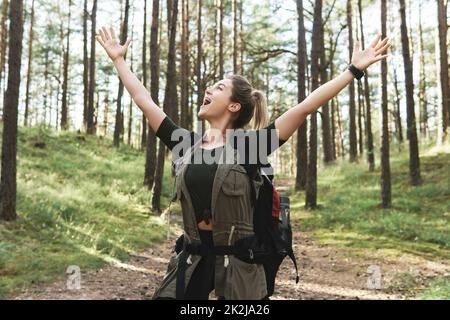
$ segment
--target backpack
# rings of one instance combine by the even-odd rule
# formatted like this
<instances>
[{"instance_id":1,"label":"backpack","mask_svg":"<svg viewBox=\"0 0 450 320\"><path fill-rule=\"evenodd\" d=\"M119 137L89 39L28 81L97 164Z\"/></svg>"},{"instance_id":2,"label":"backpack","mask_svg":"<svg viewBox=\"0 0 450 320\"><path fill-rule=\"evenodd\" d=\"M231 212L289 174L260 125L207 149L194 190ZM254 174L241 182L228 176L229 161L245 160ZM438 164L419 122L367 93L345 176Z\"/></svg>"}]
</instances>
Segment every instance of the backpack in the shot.
<instances>
[{"instance_id":1,"label":"backpack","mask_svg":"<svg viewBox=\"0 0 450 320\"><path fill-rule=\"evenodd\" d=\"M246 167L247 174L250 179L254 179L258 173L262 177L263 182L259 190L258 198L256 200L256 194L254 188L252 188L252 200L254 204L253 220L254 222L254 231L260 245L263 244L267 251L263 256L261 260L265 270L268 296L272 295L274 291L275 279L280 266L286 256L290 257L296 269L296 283L299 282L298 270L295 256L292 247L292 228L290 222L290 199L286 196L282 196L273 184L273 175L268 175L259 167L252 170ZM270 164L263 166L271 169Z\"/></svg>"}]
</instances>

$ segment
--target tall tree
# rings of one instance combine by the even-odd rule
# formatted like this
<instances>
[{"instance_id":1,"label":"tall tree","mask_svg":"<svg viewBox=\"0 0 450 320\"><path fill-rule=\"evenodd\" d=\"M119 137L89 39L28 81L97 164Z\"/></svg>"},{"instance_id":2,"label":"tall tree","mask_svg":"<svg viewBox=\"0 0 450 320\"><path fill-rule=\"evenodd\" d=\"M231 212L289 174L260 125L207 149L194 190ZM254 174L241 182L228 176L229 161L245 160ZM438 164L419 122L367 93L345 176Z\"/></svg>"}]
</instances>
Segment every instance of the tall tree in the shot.
<instances>
[{"instance_id":1,"label":"tall tree","mask_svg":"<svg viewBox=\"0 0 450 320\"><path fill-rule=\"evenodd\" d=\"M168 27L170 31L168 55L167 73L167 77L163 107L163 109L168 115L170 107L171 108L178 105L178 100L176 91L177 87L172 84L176 82L176 69L175 50L176 30L178 11L178 0L173 0L171 11L171 18ZM160 213L160 199L162 187L162 183L164 164L165 146L160 143L160 148L158 152L158 159L156 171L155 184L152 200L152 208Z\"/></svg>"},{"instance_id":2,"label":"tall tree","mask_svg":"<svg viewBox=\"0 0 450 320\"><path fill-rule=\"evenodd\" d=\"M426 138L428 133L428 110L427 91L427 82L425 70L425 63L424 40L423 33L422 10L422 0L420 0L419 5L419 69L420 67L419 74L420 77L419 82L419 125L420 130L422 138Z\"/></svg>"},{"instance_id":3,"label":"tall tree","mask_svg":"<svg viewBox=\"0 0 450 320\"><path fill-rule=\"evenodd\" d=\"M219 2L218 10L219 22L219 78L222 79L224 78L224 28L223 24L224 18L224 1L226 0L218 0Z\"/></svg>"},{"instance_id":4,"label":"tall tree","mask_svg":"<svg viewBox=\"0 0 450 320\"><path fill-rule=\"evenodd\" d=\"M2 14L0 22L0 38L1 36L0 43L0 82L3 86L4 88L4 83L3 79L5 62L6 61L7 37L8 33L7 32L7 26L6 24L8 12L8 0L3 0L2 3ZM1 90L1 85L0 88Z\"/></svg>"},{"instance_id":5,"label":"tall tree","mask_svg":"<svg viewBox=\"0 0 450 320\"><path fill-rule=\"evenodd\" d=\"M196 113L198 114L200 106L203 104L204 85L202 75L202 68L201 68L203 57L203 52L202 29L202 6L203 0L198 0L197 15L197 52L196 67L197 103L197 108ZM204 121L197 117L197 125L201 124L201 133L205 133L205 125ZM197 128L198 131L200 128Z\"/></svg>"},{"instance_id":6,"label":"tall tree","mask_svg":"<svg viewBox=\"0 0 450 320\"><path fill-rule=\"evenodd\" d=\"M356 116L355 112L356 108L355 103L355 87L352 81L349 86L349 137L350 153L350 162L354 162L357 161L357 146L356 123ZM354 43L353 38L352 4L352 0L347 0L347 21L349 41L348 45L349 55L349 61L352 57Z\"/></svg>"},{"instance_id":7,"label":"tall tree","mask_svg":"<svg viewBox=\"0 0 450 320\"><path fill-rule=\"evenodd\" d=\"M403 60L404 62L405 86L407 110L407 135L409 142L409 159L410 181L412 185L417 185L421 183L420 167L419 152L416 125L414 103L413 67L410 55L408 32L406 22L406 11L405 0L400 0L401 31Z\"/></svg>"},{"instance_id":8,"label":"tall tree","mask_svg":"<svg viewBox=\"0 0 450 320\"><path fill-rule=\"evenodd\" d=\"M297 98L299 103L306 98L306 87L305 83L307 63L306 32L304 22L304 13L303 0L296 0L297 8L298 21L297 58L298 58L297 65L297 92L298 96ZM307 121L306 121L297 129L297 172L295 186L296 190L304 190L306 186L307 160L308 160L307 151Z\"/></svg>"},{"instance_id":9,"label":"tall tree","mask_svg":"<svg viewBox=\"0 0 450 320\"><path fill-rule=\"evenodd\" d=\"M69 0L69 6L68 23L66 39L66 47L63 53L64 58L63 59L63 75L62 96L61 117L61 130L68 130L68 76L69 60L70 44L71 12L71 7L73 1Z\"/></svg>"},{"instance_id":10,"label":"tall tree","mask_svg":"<svg viewBox=\"0 0 450 320\"><path fill-rule=\"evenodd\" d=\"M448 1L438 0L437 1L439 43L439 60L440 92L441 97L442 129L441 142L447 139L448 130L447 129L450 123L450 94L449 71L448 57L447 34L448 26L447 11Z\"/></svg>"},{"instance_id":11,"label":"tall tree","mask_svg":"<svg viewBox=\"0 0 450 320\"><path fill-rule=\"evenodd\" d=\"M383 59L381 62L381 115L382 119L381 124L382 124L381 135L381 196L382 203L381 205L384 209L390 207L391 203L391 183L390 160L389 140L388 119L388 104L387 81L387 62ZM386 35L387 0L381 0L381 23L382 37L384 38Z\"/></svg>"},{"instance_id":12,"label":"tall tree","mask_svg":"<svg viewBox=\"0 0 450 320\"><path fill-rule=\"evenodd\" d=\"M142 72L143 84L146 89L148 84L147 61L147 4L148 0L144 0L144 10L143 14L144 18L143 27L143 40L142 63ZM145 114L142 114L142 122L141 149L144 149L146 145L147 135L147 129L152 130L148 126L146 119Z\"/></svg>"},{"instance_id":13,"label":"tall tree","mask_svg":"<svg viewBox=\"0 0 450 320\"><path fill-rule=\"evenodd\" d=\"M87 121L87 133L93 135L95 134L96 130L96 120L94 119L95 113L94 99L95 83L95 54L96 42L95 38L96 32L96 22L97 4L97 0L93 0L93 6L91 16L91 50L90 55L89 78L89 93L88 98Z\"/></svg>"},{"instance_id":14,"label":"tall tree","mask_svg":"<svg viewBox=\"0 0 450 320\"><path fill-rule=\"evenodd\" d=\"M122 82L119 77L119 86L117 99L117 103L114 132L113 143L114 146L117 147L119 146L121 141L123 141L124 119L122 107L122 101L124 89L124 86ZM130 5L129 0L125 0L125 5L124 16L121 27L120 39L121 43L125 43L127 39L128 35L128 27L129 9Z\"/></svg>"},{"instance_id":15,"label":"tall tree","mask_svg":"<svg viewBox=\"0 0 450 320\"><path fill-rule=\"evenodd\" d=\"M88 0L84 0L83 17L83 82L84 90L83 95L84 93L83 108L83 127L87 130L88 107L89 91L89 67L88 44L88 16L89 16L87 4Z\"/></svg>"},{"instance_id":16,"label":"tall tree","mask_svg":"<svg viewBox=\"0 0 450 320\"><path fill-rule=\"evenodd\" d=\"M33 0L32 3L31 13L30 20L29 39L28 54L28 60L27 75L26 86L25 103L24 122L24 126L27 126L28 122L29 107L30 93L30 88L32 73L32 69L33 47L33 29L35 21L35 1Z\"/></svg>"},{"instance_id":17,"label":"tall tree","mask_svg":"<svg viewBox=\"0 0 450 320\"><path fill-rule=\"evenodd\" d=\"M182 0L181 4L182 8L182 14L181 21L182 25L181 42L181 104L180 102L181 108L180 112L181 114L181 119L180 124L181 126L190 130L191 126L191 120L189 116L189 93L190 75L189 42L189 0Z\"/></svg>"},{"instance_id":18,"label":"tall tree","mask_svg":"<svg viewBox=\"0 0 450 320\"><path fill-rule=\"evenodd\" d=\"M159 89L159 47L158 43L159 21L159 0L153 0L152 5L152 15L150 39L150 70L151 68L150 90L151 96L156 105L159 105L159 99L158 95ZM146 151L146 161L144 177L144 185L148 186L150 191L153 187L156 165L156 139L155 132L150 128L148 128ZM159 146L163 145L162 141L159 141Z\"/></svg>"},{"instance_id":19,"label":"tall tree","mask_svg":"<svg viewBox=\"0 0 450 320\"><path fill-rule=\"evenodd\" d=\"M372 124L371 115L371 102L369 82L368 83L369 74L366 69L366 74L364 78L364 93L366 113L365 122L366 145L367 149L367 159L369 166L369 171L375 171L375 165L374 148L373 139ZM362 15L363 15L361 0L358 0L359 18L361 34L361 40L362 50L365 50L365 41Z\"/></svg>"},{"instance_id":20,"label":"tall tree","mask_svg":"<svg viewBox=\"0 0 450 320\"><path fill-rule=\"evenodd\" d=\"M238 48L238 15L237 0L233 0L231 1L232 7L232 44L233 52L232 56L233 60L233 73L236 74L239 72L238 67L238 53L239 55Z\"/></svg>"},{"instance_id":21,"label":"tall tree","mask_svg":"<svg viewBox=\"0 0 450 320\"><path fill-rule=\"evenodd\" d=\"M329 107L327 103L322 106L321 110L322 134L322 144L324 155L323 161L327 164L333 161L331 139L330 116ZM322 22L320 26L320 31L319 33L321 50L320 48L320 78L321 84L325 84L328 80L327 67L327 62L325 46L325 37L324 22ZM334 9L330 8L330 13Z\"/></svg>"},{"instance_id":22,"label":"tall tree","mask_svg":"<svg viewBox=\"0 0 450 320\"><path fill-rule=\"evenodd\" d=\"M0 189L0 219L9 221L16 219L16 199L17 187L16 174L17 152L18 103L19 97L22 48L23 32L23 0L15 0L10 3L9 19L10 23L9 32L9 52L8 61L9 65L8 72L8 83L6 92L3 103L4 107L3 118L4 123L2 143L1 174Z\"/></svg>"},{"instance_id":23,"label":"tall tree","mask_svg":"<svg viewBox=\"0 0 450 320\"><path fill-rule=\"evenodd\" d=\"M308 165L306 187L306 197L305 206L306 208L315 209L317 206L317 112L313 112L310 116L310 125L308 157ZM312 35L311 46L311 92L318 88L320 84L319 80L320 74L320 67L319 63L321 46L320 33L322 26L322 0L315 0L314 11L314 15Z\"/></svg>"}]
</instances>

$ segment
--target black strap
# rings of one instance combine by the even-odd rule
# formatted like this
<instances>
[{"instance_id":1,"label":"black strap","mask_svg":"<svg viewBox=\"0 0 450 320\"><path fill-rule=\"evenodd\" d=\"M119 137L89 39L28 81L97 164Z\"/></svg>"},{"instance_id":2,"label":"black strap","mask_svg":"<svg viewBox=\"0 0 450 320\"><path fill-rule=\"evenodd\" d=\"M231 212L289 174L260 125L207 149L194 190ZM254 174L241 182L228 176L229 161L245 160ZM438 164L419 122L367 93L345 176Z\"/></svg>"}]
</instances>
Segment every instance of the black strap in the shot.
<instances>
[{"instance_id":1,"label":"black strap","mask_svg":"<svg viewBox=\"0 0 450 320\"><path fill-rule=\"evenodd\" d=\"M183 300L185 295L185 274L187 266L187 262L188 254L186 250L186 240L184 240L183 243L183 249L180 254L177 267L176 289L176 299L179 300Z\"/></svg>"}]
</instances>

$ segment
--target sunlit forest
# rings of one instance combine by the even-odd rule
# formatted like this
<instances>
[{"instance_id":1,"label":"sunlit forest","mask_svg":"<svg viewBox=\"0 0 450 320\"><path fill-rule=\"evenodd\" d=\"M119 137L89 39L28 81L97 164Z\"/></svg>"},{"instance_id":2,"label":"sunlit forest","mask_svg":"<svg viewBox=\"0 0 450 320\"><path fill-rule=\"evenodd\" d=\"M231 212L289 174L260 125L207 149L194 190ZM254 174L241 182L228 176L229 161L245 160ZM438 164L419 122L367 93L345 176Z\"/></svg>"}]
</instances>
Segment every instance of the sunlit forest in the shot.
<instances>
[{"instance_id":1,"label":"sunlit forest","mask_svg":"<svg viewBox=\"0 0 450 320\"><path fill-rule=\"evenodd\" d=\"M275 171L274 184L283 195L289 196L294 249L300 268L300 282L295 284L288 259L281 265L273 299L450 299L450 153L449 6L447 0L283 0L103 0L0 0L0 110L1 168L0 197L0 299L149 299L164 275L174 242L182 230L182 207L172 200L174 179L170 150L158 139L142 111L124 85L114 64L96 40L102 27L113 28L121 45L131 40L124 61L155 102L176 124L191 131L205 131L209 124L197 116L208 88L232 73L245 76L254 88L265 93L271 122L306 99L316 89L347 70L356 42L365 50L377 35L392 39L387 58L367 68L363 79L354 81L308 117L291 138L268 158ZM81 290L66 287L70 265L81 270ZM369 285L376 269L382 282L375 289Z\"/></svg>"}]
</instances>

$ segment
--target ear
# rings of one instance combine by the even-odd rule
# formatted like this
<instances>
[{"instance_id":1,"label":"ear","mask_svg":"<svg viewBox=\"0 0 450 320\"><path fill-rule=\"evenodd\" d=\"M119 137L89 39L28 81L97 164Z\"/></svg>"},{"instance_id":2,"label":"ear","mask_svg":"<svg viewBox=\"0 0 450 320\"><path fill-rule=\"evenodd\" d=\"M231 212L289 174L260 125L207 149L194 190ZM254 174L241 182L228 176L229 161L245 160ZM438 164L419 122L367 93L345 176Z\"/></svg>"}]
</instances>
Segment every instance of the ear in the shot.
<instances>
[{"instance_id":1,"label":"ear","mask_svg":"<svg viewBox=\"0 0 450 320\"><path fill-rule=\"evenodd\" d=\"M241 104L239 103L232 103L228 106L228 110L229 110L234 113L239 111L241 108Z\"/></svg>"}]
</instances>

